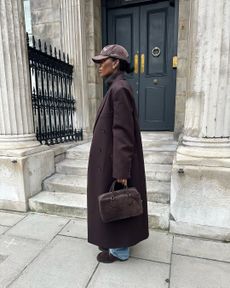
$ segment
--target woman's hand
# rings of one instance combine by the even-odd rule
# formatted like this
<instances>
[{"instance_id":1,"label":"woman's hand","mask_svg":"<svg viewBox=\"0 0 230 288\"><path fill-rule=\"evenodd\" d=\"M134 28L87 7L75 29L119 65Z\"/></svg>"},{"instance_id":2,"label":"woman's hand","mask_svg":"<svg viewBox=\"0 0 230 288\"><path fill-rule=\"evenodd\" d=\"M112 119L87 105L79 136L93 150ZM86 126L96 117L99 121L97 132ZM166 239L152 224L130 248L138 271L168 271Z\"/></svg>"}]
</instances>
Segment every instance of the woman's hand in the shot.
<instances>
[{"instance_id":1,"label":"woman's hand","mask_svg":"<svg viewBox=\"0 0 230 288\"><path fill-rule=\"evenodd\" d=\"M127 179L117 179L117 182L122 184L126 186L127 186Z\"/></svg>"}]
</instances>

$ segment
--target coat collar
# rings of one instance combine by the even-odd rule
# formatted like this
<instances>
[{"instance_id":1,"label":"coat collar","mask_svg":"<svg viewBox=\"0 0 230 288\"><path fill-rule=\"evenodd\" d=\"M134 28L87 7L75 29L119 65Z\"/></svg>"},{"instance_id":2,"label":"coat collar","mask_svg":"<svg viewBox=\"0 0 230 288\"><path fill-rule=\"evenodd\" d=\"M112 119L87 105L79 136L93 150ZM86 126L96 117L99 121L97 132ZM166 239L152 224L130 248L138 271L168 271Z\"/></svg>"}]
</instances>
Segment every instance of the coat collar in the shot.
<instances>
[{"instance_id":1,"label":"coat collar","mask_svg":"<svg viewBox=\"0 0 230 288\"><path fill-rule=\"evenodd\" d=\"M122 79L125 79L125 75L123 71L116 71L116 72L112 74L107 78L106 78L105 82L108 88L111 86L114 81Z\"/></svg>"},{"instance_id":2,"label":"coat collar","mask_svg":"<svg viewBox=\"0 0 230 288\"><path fill-rule=\"evenodd\" d=\"M107 78L106 78L105 82L107 86L107 92L106 94L108 93L108 90L109 89L113 82L114 82L121 79L125 79L125 76L123 71L117 71ZM106 101L106 99L105 95L99 107L97 113L94 125L93 130L94 131L96 124L98 120L99 116Z\"/></svg>"}]
</instances>

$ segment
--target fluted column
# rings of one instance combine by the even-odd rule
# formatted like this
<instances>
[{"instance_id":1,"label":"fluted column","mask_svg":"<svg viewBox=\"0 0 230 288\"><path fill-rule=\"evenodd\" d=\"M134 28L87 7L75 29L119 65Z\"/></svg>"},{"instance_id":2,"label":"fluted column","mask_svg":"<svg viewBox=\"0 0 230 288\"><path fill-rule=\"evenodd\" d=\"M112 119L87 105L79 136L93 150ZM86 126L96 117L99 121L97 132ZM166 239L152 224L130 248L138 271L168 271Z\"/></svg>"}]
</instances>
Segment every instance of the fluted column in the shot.
<instances>
[{"instance_id":1,"label":"fluted column","mask_svg":"<svg viewBox=\"0 0 230 288\"><path fill-rule=\"evenodd\" d=\"M230 157L230 143L229 139L230 135L230 44L230 1L226 0L215 1L215 0L208 1L204 0L191 0L190 37L190 49L189 58L190 64L188 89L187 94L184 130L183 145L191 147L191 146L198 147L194 153L197 154L203 146L210 156L210 148L222 149L223 155ZM181 146L177 151L185 154L192 150Z\"/></svg>"},{"instance_id":2,"label":"fluted column","mask_svg":"<svg viewBox=\"0 0 230 288\"><path fill-rule=\"evenodd\" d=\"M30 85L27 50L25 34L23 5L21 0L0 0L0 84L0 149L13 149L30 147L39 145L35 138L33 123Z\"/></svg>"},{"instance_id":3,"label":"fluted column","mask_svg":"<svg viewBox=\"0 0 230 288\"><path fill-rule=\"evenodd\" d=\"M87 69L86 46L85 17L85 5L83 0L61 0L61 10L62 24L61 28L62 40L62 47L65 52L69 54L71 64L75 65L74 66L73 89L73 94L76 100L76 124L77 128L83 128L84 132L89 126L89 105L88 100L87 77Z\"/></svg>"},{"instance_id":4,"label":"fluted column","mask_svg":"<svg viewBox=\"0 0 230 288\"><path fill-rule=\"evenodd\" d=\"M184 129L184 134L176 152L172 169L170 203L170 232L208 238L230 241L230 176L230 80L230 0L191 0L191 12L189 37L190 41L190 51L188 56L190 64L189 77L186 105Z\"/></svg>"}]
</instances>

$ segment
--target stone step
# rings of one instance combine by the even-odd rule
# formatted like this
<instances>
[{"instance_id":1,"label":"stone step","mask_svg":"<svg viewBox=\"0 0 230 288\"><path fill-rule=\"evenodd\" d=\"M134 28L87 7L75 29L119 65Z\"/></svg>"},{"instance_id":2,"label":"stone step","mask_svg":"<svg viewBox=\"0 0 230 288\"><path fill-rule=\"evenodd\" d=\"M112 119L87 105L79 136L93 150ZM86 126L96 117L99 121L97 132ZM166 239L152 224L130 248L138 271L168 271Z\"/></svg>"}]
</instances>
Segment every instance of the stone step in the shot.
<instances>
[{"instance_id":1,"label":"stone step","mask_svg":"<svg viewBox=\"0 0 230 288\"><path fill-rule=\"evenodd\" d=\"M170 191L170 182L162 181L152 180L154 181L150 180L146 180L147 187L147 191L151 192L155 192L167 194L168 193L169 195Z\"/></svg>"},{"instance_id":2,"label":"stone step","mask_svg":"<svg viewBox=\"0 0 230 288\"><path fill-rule=\"evenodd\" d=\"M73 217L86 218L87 216L87 196L83 194L79 194L58 192L53 192L43 191L29 199L29 206L32 211L57 215ZM154 229L162 229L164 230L168 229L169 217L169 204L154 203L148 202L149 228Z\"/></svg>"},{"instance_id":3,"label":"stone step","mask_svg":"<svg viewBox=\"0 0 230 288\"><path fill-rule=\"evenodd\" d=\"M175 152L177 147L178 143L177 141L156 141L146 140L142 142L143 150L143 151L147 150L148 151L155 151L168 152L172 151Z\"/></svg>"},{"instance_id":4,"label":"stone step","mask_svg":"<svg viewBox=\"0 0 230 288\"><path fill-rule=\"evenodd\" d=\"M161 151L157 151L145 150L143 151L144 157L144 161L147 165L147 163L154 164L154 163L159 164L172 164L175 151L167 151L169 152Z\"/></svg>"},{"instance_id":5,"label":"stone step","mask_svg":"<svg viewBox=\"0 0 230 288\"><path fill-rule=\"evenodd\" d=\"M86 176L87 174L88 165L88 161L87 161L80 159L66 159L61 162L57 163L56 167L56 171L61 174L70 175ZM146 180L154 181L152 180L161 181L170 181L172 165L164 164L153 164L145 163Z\"/></svg>"},{"instance_id":6,"label":"stone step","mask_svg":"<svg viewBox=\"0 0 230 288\"><path fill-rule=\"evenodd\" d=\"M49 191L53 192L57 192L59 191L72 193L85 194L87 190L87 177L85 176L70 175L60 174L57 173L52 176L46 179L43 184L43 189Z\"/></svg>"},{"instance_id":7,"label":"stone step","mask_svg":"<svg viewBox=\"0 0 230 288\"><path fill-rule=\"evenodd\" d=\"M161 131L157 132L141 131L141 135L142 141L149 140L158 140L160 139L164 141L173 141L174 139L174 133L172 132L167 132Z\"/></svg>"},{"instance_id":8,"label":"stone step","mask_svg":"<svg viewBox=\"0 0 230 288\"><path fill-rule=\"evenodd\" d=\"M167 193L159 192L155 192L147 191L147 198L149 202L160 203L165 204L169 204L170 202L170 194L166 192Z\"/></svg>"},{"instance_id":9,"label":"stone step","mask_svg":"<svg viewBox=\"0 0 230 288\"><path fill-rule=\"evenodd\" d=\"M144 155L144 159L145 163L151 163L168 164L172 164L175 151L157 151L149 150L145 150L143 151ZM66 158L66 159L79 160L83 160L88 161L89 155L89 151L85 152L82 152L77 150L73 150L71 151L67 151Z\"/></svg>"},{"instance_id":10,"label":"stone step","mask_svg":"<svg viewBox=\"0 0 230 288\"><path fill-rule=\"evenodd\" d=\"M158 136L159 140L153 140L149 139L143 141L143 150L145 163L155 163L168 164L172 163L174 154L177 146L177 142L172 140L173 141L164 141L160 138ZM70 149L66 152L66 159L70 159L83 160L88 161L91 142L87 142L89 143L79 145Z\"/></svg>"},{"instance_id":11,"label":"stone step","mask_svg":"<svg viewBox=\"0 0 230 288\"><path fill-rule=\"evenodd\" d=\"M29 208L33 211L50 214L73 217L86 218L87 216L86 199L86 195L82 194L69 193L57 192L42 191L33 197L29 199Z\"/></svg>"},{"instance_id":12,"label":"stone step","mask_svg":"<svg viewBox=\"0 0 230 288\"><path fill-rule=\"evenodd\" d=\"M171 179L171 175L172 165L162 164L151 164L145 163L145 167L146 181L164 181L169 182Z\"/></svg>"},{"instance_id":13,"label":"stone step","mask_svg":"<svg viewBox=\"0 0 230 288\"><path fill-rule=\"evenodd\" d=\"M85 152L87 151L82 152L77 150L72 150L74 151L67 151L66 155L66 159L76 159L88 161L89 155L89 151Z\"/></svg>"},{"instance_id":14,"label":"stone step","mask_svg":"<svg viewBox=\"0 0 230 288\"><path fill-rule=\"evenodd\" d=\"M66 159L61 162L57 163L56 168L56 172L63 174L70 175L86 176L87 175L88 161L86 161L82 159Z\"/></svg>"},{"instance_id":15,"label":"stone step","mask_svg":"<svg viewBox=\"0 0 230 288\"><path fill-rule=\"evenodd\" d=\"M54 192L60 192L58 191L70 193L87 194L87 176L66 175L57 173L52 176L46 179L43 184L43 190ZM148 199L150 202L167 203L169 202L170 186L170 182L154 181L147 181L147 187Z\"/></svg>"},{"instance_id":16,"label":"stone step","mask_svg":"<svg viewBox=\"0 0 230 288\"><path fill-rule=\"evenodd\" d=\"M170 200L170 182L158 181L146 181L147 187L147 193L148 201L152 202L168 204Z\"/></svg>"},{"instance_id":17,"label":"stone step","mask_svg":"<svg viewBox=\"0 0 230 288\"><path fill-rule=\"evenodd\" d=\"M86 144L77 146L67 150L66 154L66 158L69 159L88 159L90 150L91 142L88 142L86 146Z\"/></svg>"},{"instance_id":18,"label":"stone step","mask_svg":"<svg viewBox=\"0 0 230 288\"><path fill-rule=\"evenodd\" d=\"M169 208L170 208L169 204L165 204L159 203L148 202L148 210L149 228L152 229L157 229L168 230L169 226Z\"/></svg>"}]
</instances>

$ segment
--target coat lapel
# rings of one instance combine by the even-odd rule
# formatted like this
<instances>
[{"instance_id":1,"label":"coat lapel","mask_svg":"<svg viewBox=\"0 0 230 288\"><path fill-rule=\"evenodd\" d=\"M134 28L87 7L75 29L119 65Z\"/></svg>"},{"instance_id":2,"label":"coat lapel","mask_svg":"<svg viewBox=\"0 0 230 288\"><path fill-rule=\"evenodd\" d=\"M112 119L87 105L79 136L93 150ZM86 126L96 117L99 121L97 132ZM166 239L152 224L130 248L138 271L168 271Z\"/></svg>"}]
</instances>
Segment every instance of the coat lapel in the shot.
<instances>
[{"instance_id":1,"label":"coat lapel","mask_svg":"<svg viewBox=\"0 0 230 288\"><path fill-rule=\"evenodd\" d=\"M123 79L124 77L124 73L119 71L118 72L113 74L106 80L106 84L107 84L109 88L105 96L104 96L102 101L98 109L94 125L93 129L93 133L94 132L96 124L100 115L105 104L107 97L108 99L108 94L110 93L110 89L112 84L115 80Z\"/></svg>"},{"instance_id":2,"label":"coat lapel","mask_svg":"<svg viewBox=\"0 0 230 288\"><path fill-rule=\"evenodd\" d=\"M100 115L105 104L107 98L106 95L105 95L98 109L94 125L93 131L94 131L96 124L98 120L99 116Z\"/></svg>"}]
</instances>

